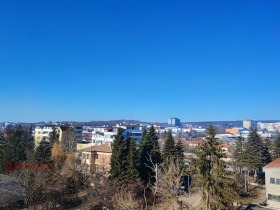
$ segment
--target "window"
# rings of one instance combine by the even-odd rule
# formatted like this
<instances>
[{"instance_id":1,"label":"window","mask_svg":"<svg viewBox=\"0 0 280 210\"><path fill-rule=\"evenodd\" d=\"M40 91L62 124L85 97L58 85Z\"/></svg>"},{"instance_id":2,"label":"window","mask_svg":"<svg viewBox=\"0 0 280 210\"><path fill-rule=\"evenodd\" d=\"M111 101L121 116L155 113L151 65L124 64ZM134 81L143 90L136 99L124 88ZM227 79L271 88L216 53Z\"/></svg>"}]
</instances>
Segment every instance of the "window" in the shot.
<instances>
[{"instance_id":1,"label":"window","mask_svg":"<svg viewBox=\"0 0 280 210\"><path fill-rule=\"evenodd\" d=\"M95 159L98 159L98 154L95 153L94 155Z\"/></svg>"},{"instance_id":2,"label":"window","mask_svg":"<svg viewBox=\"0 0 280 210\"><path fill-rule=\"evenodd\" d=\"M276 184L279 185L280 185L280 179L277 178L276 180Z\"/></svg>"},{"instance_id":3,"label":"window","mask_svg":"<svg viewBox=\"0 0 280 210\"><path fill-rule=\"evenodd\" d=\"M275 178L270 178L270 184L275 184Z\"/></svg>"},{"instance_id":4,"label":"window","mask_svg":"<svg viewBox=\"0 0 280 210\"><path fill-rule=\"evenodd\" d=\"M280 195L276 195L268 194L268 200L270 200L280 202Z\"/></svg>"},{"instance_id":5,"label":"window","mask_svg":"<svg viewBox=\"0 0 280 210\"><path fill-rule=\"evenodd\" d=\"M86 154L86 159L89 159L89 154Z\"/></svg>"}]
</instances>

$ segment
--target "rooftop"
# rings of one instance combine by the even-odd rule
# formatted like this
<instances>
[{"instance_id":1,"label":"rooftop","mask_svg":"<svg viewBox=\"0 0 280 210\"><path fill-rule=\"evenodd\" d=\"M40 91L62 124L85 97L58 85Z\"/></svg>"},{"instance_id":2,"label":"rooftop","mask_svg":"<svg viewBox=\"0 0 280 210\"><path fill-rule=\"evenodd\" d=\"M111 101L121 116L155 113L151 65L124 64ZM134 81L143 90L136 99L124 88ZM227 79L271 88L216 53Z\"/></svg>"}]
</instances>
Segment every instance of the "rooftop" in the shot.
<instances>
[{"instance_id":1,"label":"rooftop","mask_svg":"<svg viewBox=\"0 0 280 210\"><path fill-rule=\"evenodd\" d=\"M86 152L97 151L95 152L100 152L111 153L112 151L112 150L111 146L107 144L102 144L104 145L99 145L88 147L82 150L82 151Z\"/></svg>"},{"instance_id":2,"label":"rooftop","mask_svg":"<svg viewBox=\"0 0 280 210\"><path fill-rule=\"evenodd\" d=\"M270 163L265 166L265 168L280 168L280 158L278 158L276 159Z\"/></svg>"}]
</instances>

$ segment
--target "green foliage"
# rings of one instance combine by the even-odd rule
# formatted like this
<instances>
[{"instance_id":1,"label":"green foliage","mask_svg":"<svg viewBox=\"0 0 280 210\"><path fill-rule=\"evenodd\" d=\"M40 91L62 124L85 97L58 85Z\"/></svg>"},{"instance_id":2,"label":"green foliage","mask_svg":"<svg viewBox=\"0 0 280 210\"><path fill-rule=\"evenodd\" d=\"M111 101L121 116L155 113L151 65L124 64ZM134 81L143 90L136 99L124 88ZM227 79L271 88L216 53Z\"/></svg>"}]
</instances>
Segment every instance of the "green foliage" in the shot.
<instances>
[{"instance_id":1,"label":"green foliage","mask_svg":"<svg viewBox=\"0 0 280 210\"><path fill-rule=\"evenodd\" d=\"M59 136L55 128L52 129L54 130L50 133L49 138L50 145L52 145L59 140Z\"/></svg>"},{"instance_id":2,"label":"green foliage","mask_svg":"<svg viewBox=\"0 0 280 210\"><path fill-rule=\"evenodd\" d=\"M268 147L266 146L261 138L258 134L256 129L253 129L250 133L245 148L244 156L242 160L243 163L247 168L256 170L260 170L267 164L271 161L271 158Z\"/></svg>"},{"instance_id":3,"label":"green foliage","mask_svg":"<svg viewBox=\"0 0 280 210\"><path fill-rule=\"evenodd\" d=\"M126 177L125 171L126 166L127 150L127 145L125 139L123 135L123 129L119 128L118 131L117 135L112 145L111 167L110 172L110 177L111 179L117 181L115 182L121 183Z\"/></svg>"},{"instance_id":4,"label":"green foliage","mask_svg":"<svg viewBox=\"0 0 280 210\"><path fill-rule=\"evenodd\" d=\"M278 134L278 135L274 142L273 147L273 158L275 159L280 157L280 134Z\"/></svg>"},{"instance_id":5,"label":"green foliage","mask_svg":"<svg viewBox=\"0 0 280 210\"><path fill-rule=\"evenodd\" d=\"M163 161L165 165L165 166L169 166L171 162L174 162L176 157L175 156L175 151L176 153L175 146L175 142L172 135L171 131L169 131L167 135L167 137L165 141L163 151L162 153Z\"/></svg>"},{"instance_id":6,"label":"green foliage","mask_svg":"<svg viewBox=\"0 0 280 210\"><path fill-rule=\"evenodd\" d=\"M0 173L4 173L5 169L6 162L16 163L17 162L23 162L31 159L33 155L34 143L34 141L29 130L22 126L16 126L16 128L11 128L0 137L1 138L0 145L0 161L1 159L0 168Z\"/></svg>"},{"instance_id":7,"label":"green foliage","mask_svg":"<svg viewBox=\"0 0 280 210\"><path fill-rule=\"evenodd\" d=\"M206 210L215 209L228 209L235 202L237 198L237 194L234 189L236 184L230 173L226 170L226 166L223 160L221 160L224 156L219 143L215 137L216 133L214 127L211 126L207 129L208 135L206 138L198 148L197 153L196 151L197 158L194 162L194 172L195 172L193 184L197 188L201 191Z\"/></svg>"},{"instance_id":8,"label":"green foliage","mask_svg":"<svg viewBox=\"0 0 280 210\"><path fill-rule=\"evenodd\" d=\"M160 148L158 143L158 139L155 130L156 129L152 126L146 134L144 133L143 137L140 143L140 147L139 156L140 154L139 173L140 175L142 180L146 183L154 183L155 179L154 178L154 172L153 168L155 164L159 164L162 163Z\"/></svg>"},{"instance_id":9,"label":"green foliage","mask_svg":"<svg viewBox=\"0 0 280 210\"><path fill-rule=\"evenodd\" d=\"M236 160L237 168L238 166L241 170L242 169L244 165L243 162L245 146L245 140L242 136L238 136L237 141L236 139L236 144L234 152L234 157Z\"/></svg>"},{"instance_id":10,"label":"green foliage","mask_svg":"<svg viewBox=\"0 0 280 210\"><path fill-rule=\"evenodd\" d=\"M135 139L134 141L133 137L129 137L126 141L128 144L128 153L126 163L127 161L126 171L127 179L130 180L135 181L139 179L139 174L137 168L137 157L136 150Z\"/></svg>"},{"instance_id":11,"label":"green foliage","mask_svg":"<svg viewBox=\"0 0 280 210\"><path fill-rule=\"evenodd\" d=\"M39 143L39 145L36 149L34 156L34 159L38 162L44 163L42 162L47 162L51 161L51 145L49 141L43 140Z\"/></svg>"},{"instance_id":12,"label":"green foliage","mask_svg":"<svg viewBox=\"0 0 280 210\"><path fill-rule=\"evenodd\" d=\"M180 139L177 144L175 146L175 156L177 162L178 160L179 167L180 165L182 169L184 166L184 147Z\"/></svg>"}]
</instances>

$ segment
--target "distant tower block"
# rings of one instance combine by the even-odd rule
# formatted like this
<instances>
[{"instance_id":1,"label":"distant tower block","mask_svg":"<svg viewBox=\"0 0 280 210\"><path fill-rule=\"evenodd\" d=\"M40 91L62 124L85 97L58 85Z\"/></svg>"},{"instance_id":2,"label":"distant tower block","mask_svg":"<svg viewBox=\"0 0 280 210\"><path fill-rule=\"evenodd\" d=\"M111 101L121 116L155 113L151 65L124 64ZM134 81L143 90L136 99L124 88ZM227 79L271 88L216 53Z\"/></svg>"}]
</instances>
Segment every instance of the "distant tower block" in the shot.
<instances>
[{"instance_id":1,"label":"distant tower block","mask_svg":"<svg viewBox=\"0 0 280 210\"><path fill-rule=\"evenodd\" d=\"M174 127L180 126L181 125L180 120L180 119L173 117L175 118L169 118L168 121L168 125Z\"/></svg>"},{"instance_id":2,"label":"distant tower block","mask_svg":"<svg viewBox=\"0 0 280 210\"><path fill-rule=\"evenodd\" d=\"M251 127L251 120L250 119L246 119L244 120L243 121L243 128L250 129Z\"/></svg>"}]
</instances>

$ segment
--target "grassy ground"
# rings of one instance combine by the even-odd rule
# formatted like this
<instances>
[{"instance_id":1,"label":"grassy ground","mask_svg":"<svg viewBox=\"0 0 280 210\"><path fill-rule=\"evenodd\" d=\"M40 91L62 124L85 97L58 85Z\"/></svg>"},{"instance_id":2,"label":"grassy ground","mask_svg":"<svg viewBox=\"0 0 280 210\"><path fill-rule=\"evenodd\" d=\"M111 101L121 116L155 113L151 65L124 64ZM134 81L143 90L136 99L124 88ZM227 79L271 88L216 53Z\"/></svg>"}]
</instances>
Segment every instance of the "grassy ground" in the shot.
<instances>
[{"instance_id":1,"label":"grassy ground","mask_svg":"<svg viewBox=\"0 0 280 210\"><path fill-rule=\"evenodd\" d=\"M243 205L254 204L258 204L264 202L266 200L265 189L263 186L253 186L255 185L251 186L250 187L249 189L250 195L241 198L241 201Z\"/></svg>"}]
</instances>

